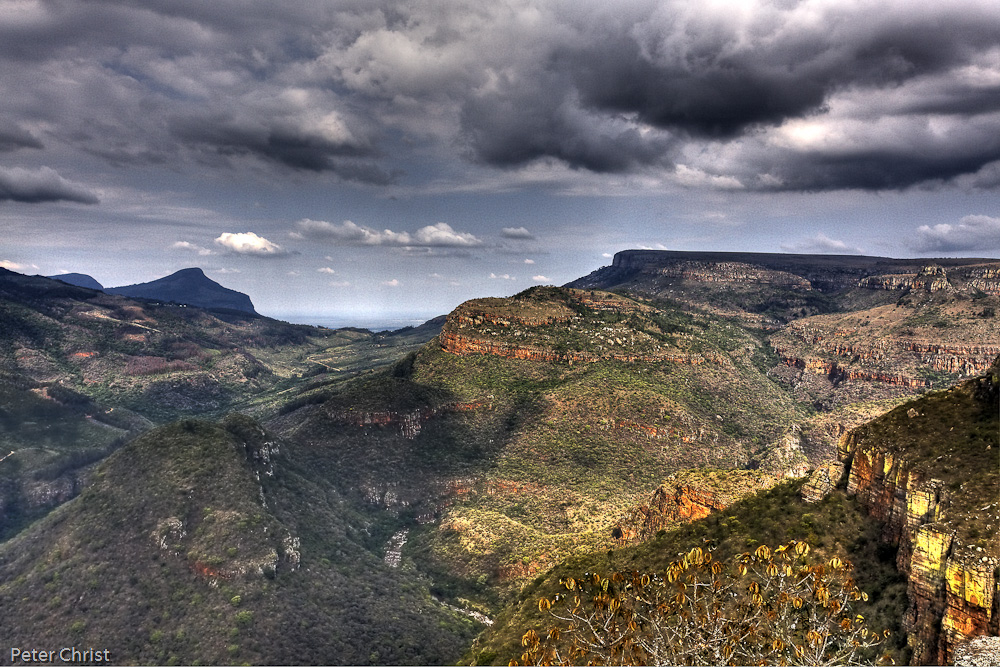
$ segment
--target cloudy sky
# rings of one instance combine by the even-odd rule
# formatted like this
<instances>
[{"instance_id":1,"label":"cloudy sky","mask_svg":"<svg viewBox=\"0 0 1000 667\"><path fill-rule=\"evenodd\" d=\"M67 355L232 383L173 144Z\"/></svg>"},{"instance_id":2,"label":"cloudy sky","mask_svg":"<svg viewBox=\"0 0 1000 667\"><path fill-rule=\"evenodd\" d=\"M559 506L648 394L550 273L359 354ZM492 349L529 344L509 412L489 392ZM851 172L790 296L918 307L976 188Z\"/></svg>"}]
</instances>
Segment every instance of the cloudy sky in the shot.
<instances>
[{"instance_id":1,"label":"cloudy sky","mask_svg":"<svg viewBox=\"0 0 1000 667\"><path fill-rule=\"evenodd\" d=\"M144 282L193 265L227 286L249 293L260 311L269 315L352 319L417 318L446 312L468 297L509 294L539 283L561 284L608 263L613 252L627 248L855 253L890 256L1000 256L1000 7L995 0L697 0L591 2L587 0L211 0L2 0L0 15L0 265L27 273L87 272L107 286Z\"/></svg>"}]
</instances>

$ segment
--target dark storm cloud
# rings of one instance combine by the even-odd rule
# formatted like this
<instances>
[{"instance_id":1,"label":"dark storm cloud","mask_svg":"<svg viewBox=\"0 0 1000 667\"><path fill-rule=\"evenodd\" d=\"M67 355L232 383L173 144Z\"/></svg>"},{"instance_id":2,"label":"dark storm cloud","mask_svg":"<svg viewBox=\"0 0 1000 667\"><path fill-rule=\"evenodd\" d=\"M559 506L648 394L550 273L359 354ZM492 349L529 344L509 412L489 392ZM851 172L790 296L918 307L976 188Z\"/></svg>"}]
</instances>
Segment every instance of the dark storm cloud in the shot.
<instances>
[{"instance_id":1,"label":"dark storm cloud","mask_svg":"<svg viewBox=\"0 0 1000 667\"><path fill-rule=\"evenodd\" d=\"M0 202L9 201L28 203L37 203L61 201L68 201L87 204L95 204L99 201L96 195L79 185L66 180L54 170L48 167L32 170L20 168L0 168Z\"/></svg>"},{"instance_id":2,"label":"dark storm cloud","mask_svg":"<svg viewBox=\"0 0 1000 667\"><path fill-rule=\"evenodd\" d=\"M22 148L31 148L40 149L44 146L35 136L15 123L0 119L0 152L4 152L13 151Z\"/></svg>"},{"instance_id":3,"label":"dark storm cloud","mask_svg":"<svg viewBox=\"0 0 1000 667\"><path fill-rule=\"evenodd\" d=\"M0 151L30 148L99 157L117 167L207 170L251 165L266 178L294 172L366 184L389 185L410 177L418 187L437 166L473 179L484 173L461 166L461 159L510 172L541 164L597 174L649 174L686 187L779 190L895 189L954 181L1000 160L1000 115L1000 13L993 2L966 0L945 3L914 0L690 2L686 0L629 0L610 4L585 0L515 0L486 4L469 0L248 2L244 0L51 1L17 3L0 15L0 111L12 123L0 125ZM941 118L954 120L936 144ZM809 121L808 133L792 125Z\"/></svg>"},{"instance_id":4,"label":"dark storm cloud","mask_svg":"<svg viewBox=\"0 0 1000 667\"><path fill-rule=\"evenodd\" d=\"M715 148L741 141L751 149L730 173L752 188L763 162L756 162L753 143L766 140L766 133L793 119L831 118L838 94L859 90L875 99L887 92L913 91L894 108L882 109L883 115L913 116L937 114L966 117L1000 113L1000 81L994 76L967 84L928 85L936 77L945 80L984 61L996 71L996 46L1000 41L1000 12L988 4L935 5L919 3L883 6L787 3L788 11L763 2L740 11L737 7L715 8L687 3L635 4L602 12L597 10L569 19L578 37L556 44L534 74L464 102L462 126L478 160L508 169L544 157L557 158L574 167L597 171L624 171L659 163L677 163L677 143ZM784 189L892 189L971 173L1000 156L996 143L969 146L964 154L923 155L911 163L903 135L895 146L828 145L828 150L776 151L788 161L778 166ZM673 142L651 133L601 131L601 122L619 118L672 134ZM694 165L708 173L727 175L708 161ZM566 120L576 118L598 119L585 124ZM1000 130L1000 122L992 119L993 132Z\"/></svg>"},{"instance_id":5,"label":"dark storm cloud","mask_svg":"<svg viewBox=\"0 0 1000 667\"><path fill-rule=\"evenodd\" d=\"M750 175L745 180L756 189L778 191L822 191L850 189L876 191L905 189L921 183L931 184L944 182L966 174L973 174L1000 158L1000 140L991 140L977 149L970 149L966 152L920 152L901 149L858 149L845 154L792 155L778 165L768 161L773 167L766 178L753 179Z\"/></svg>"},{"instance_id":6,"label":"dark storm cloud","mask_svg":"<svg viewBox=\"0 0 1000 667\"><path fill-rule=\"evenodd\" d=\"M757 26L762 33L751 37L719 15L702 33L677 35L677 26L666 19L642 39L636 37L635 24L626 30L593 35L587 44L556 55L580 92L583 105L624 113L635 113L642 120L658 127L683 130L697 136L731 138L756 125L773 125L820 110L833 91L852 86L879 88L896 86L928 74L939 73L966 63L971 54L994 46L1000 34L996 13L986 16L959 11L921 14L918 6L914 16L902 22L878 25L880 19L862 14L831 16L811 30L793 30L779 22ZM961 98L938 112L955 112L966 106ZM875 22L874 30L864 28L867 21Z\"/></svg>"},{"instance_id":7,"label":"dark storm cloud","mask_svg":"<svg viewBox=\"0 0 1000 667\"><path fill-rule=\"evenodd\" d=\"M240 156L251 155L298 170L317 172L332 172L347 180L384 184L392 182L394 177L370 162L354 160L373 156L375 152L371 147L350 138L336 140L290 125L265 125L259 122L240 123L226 117L189 117L173 119L169 125L171 135L184 143L214 152L221 156Z\"/></svg>"},{"instance_id":8,"label":"dark storm cloud","mask_svg":"<svg viewBox=\"0 0 1000 667\"><path fill-rule=\"evenodd\" d=\"M670 144L669 137L644 138L633 125L619 118L605 118L592 115L574 103L572 90L559 86L547 86L534 80L522 85L511 84L494 93L471 99L464 104L460 123L477 160L499 167L516 167L543 157L556 158L573 167L598 172L621 172L665 161Z\"/></svg>"}]
</instances>

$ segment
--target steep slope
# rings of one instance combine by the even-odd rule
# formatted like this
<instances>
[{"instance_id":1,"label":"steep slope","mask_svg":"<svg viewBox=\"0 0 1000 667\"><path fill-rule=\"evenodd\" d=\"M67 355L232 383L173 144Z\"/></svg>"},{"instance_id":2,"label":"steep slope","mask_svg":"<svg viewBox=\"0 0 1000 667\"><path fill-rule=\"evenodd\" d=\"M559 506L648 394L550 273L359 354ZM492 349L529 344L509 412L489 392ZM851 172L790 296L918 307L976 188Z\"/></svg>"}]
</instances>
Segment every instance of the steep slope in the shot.
<instances>
[{"instance_id":1,"label":"steep slope","mask_svg":"<svg viewBox=\"0 0 1000 667\"><path fill-rule=\"evenodd\" d=\"M476 299L457 308L448 318L440 336L415 355L402 361L391 374L372 376L326 390L318 388L289 403L283 414L268 424L288 437L296 457L306 457L347 495L369 503L409 532L402 559L431 574L440 594L495 606L495 591L508 591L575 550L614 544L613 529L620 517L675 471L695 467L730 469L761 465L802 412L759 368L761 343L737 326L708 316L694 316L606 293L536 287L510 299ZM805 469L805 454L793 451L762 475L771 484L795 466Z\"/></svg>"},{"instance_id":2,"label":"steep slope","mask_svg":"<svg viewBox=\"0 0 1000 667\"><path fill-rule=\"evenodd\" d=\"M106 288L106 292L125 296L217 309L231 309L256 314L249 296L243 293L229 289L208 278L200 268L188 268L176 272L168 276L150 282L118 287Z\"/></svg>"},{"instance_id":3,"label":"steep slope","mask_svg":"<svg viewBox=\"0 0 1000 667\"><path fill-rule=\"evenodd\" d=\"M906 581L894 566L892 549L881 549L878 542L879 524L868 516L856 500L847 496L843 489L834 490L818 503L804 503L801 496L802 479L786 481L768 490L735 502L724 510L675 528L662 529L643 542L618 545L614 548L576 554L536 577L495 617L495 623L478 638L464 657L463 664L506 664L522 654L521 637L530 629L543 636L555 621L538 607L539 598L567 592L558 582L565 577L583 578L598 574L605 578L615 572L663 573L666 567L695 547L713 546L715 560L728 563L736 556L767 545L772 548L792 540L806 541L811 547L811 554L819 563L838 555L856 564L852 575L859 588L868 594L868 600L857 602L857 612L863 615L869 628L893 633L878 654L888 652L898 664L907 662L910 654L899 623L906 608ZM867 659L874 661L878 656L870 654Z\"/></svg>"},{"instance_id":4,"label":"steep slope","mask_svg":"<svg viewBox=\"0 0 1000 667\"><path fill-rule=\"evenodd\" d=\"M405 575L391 568L364 546L364 532L336 494L290 460L282 444L248 418L233 415L219 425L189 420L158 429L121 448L96 470L93 484L79 496L0 548L0 626L18 646L90 646L109 649L114 663L196 664L201 663L327 664L410 663L439 664L453 661L471 636L472 623L434 601Z\"/></svg>"},{"instance_id":5,"label":"steep slope","mask_svg":"<svg viewBox=\"0 0 1000 667\"><path fill-rule=\"evenodd\" d=\"M871 598L861 612L871 628L893 630L888 647L895 660L918 664L950 664L956 646L973 636L998 634L1000 542L997 538L1000 487L1000 357L986 373L943 392L935 392L898 407L845 434L839 443L844 464L818 468L809 478L785 482L769 490L739 499L711 493L711 473L677 475L654 493L635 516L642 519L687 510L694 521L677 528L665 523L642 532L638 544L625 539L617 550L573 556L539 577L496 617L496 623L479 639L465 658L474 664L503 663L520 654L520 635L530 628L543 633L547 617L538 610L537 598L557 593L559 578L596 572L661 570L671 560L707 539L719 548L715 554L725 558L765 543L773 545L793 539L808 541L825 559L835 555L852 559L855 579Z\"/></svg>"},{"instance_id":6,"label":"steep slope","mask_svg":"<svg viewBox=\"0 0 1000 667\"><path fill-rule=\"evenodd\" d=\"M770 375L781 382L795 399L823 413L859 403L898 401L931 388L942 388L987 368L1000 349L1000 260L968 258L906 259L853 256L647 251L628 251L617 253L612 264L568 284L573 287L598 288L680 305L684 310L722 315L764 336L774 351Z\"/></svg>"},{"instance_id":7,"label":"steep slope","mask_svg":"<svg viewBox=\"0 0 1000 667\"><path fill-rule=\"evenodd\" d=\"M993 259L967 258L899 259L846 255L804 255L757 253L626 250L616 253L611 266L604 267L570 283L569 287L623 291L648 297L670 298L740 316L748 321L774 325L798 317L837 310L853 310L895 302L902 290L918 289L930 292L952 289L995 295L1000 293L1000 261Z\"/></svg>"},{"instance_id":8,"label":"steep slope","mask_svg":"<svg viewBox=\"0 0 1000 667\"><path fill-rule=\"evenodd\" d=\"M909 578L909 607L904 622L915 665L950 662L956 644L970 637L985 634L997 635L1000 621L1000 539L1000 360L999 356L987 373L943 392L936 392L901 406L844 436L839 447L849 469L848 492L854 493L871 514L885 522L883 539L899 548L896 562Z\"/></svg>"},{"instance_id":9,"label":"steep slope","mask_svg":"<svg viewBox=\"0 0 1000 667\"><path fill-rule=\"evenodd\" d=\"M932 293L922 289L914 290L907 287L900 290L898 299L892 304L843 313L818 315L794 321L770 336L770 343L785 366L774 371L795 385L800 398L828 404L863 398L910 394L930 388L944 388L965 377L983 372L1000 352L1000 320L996 316L1000 301L997 297L983 293L972 294L956 289L942 289ZM947 276L942 272L935 278L944 282Z\"/></svg>"}]
</instances>

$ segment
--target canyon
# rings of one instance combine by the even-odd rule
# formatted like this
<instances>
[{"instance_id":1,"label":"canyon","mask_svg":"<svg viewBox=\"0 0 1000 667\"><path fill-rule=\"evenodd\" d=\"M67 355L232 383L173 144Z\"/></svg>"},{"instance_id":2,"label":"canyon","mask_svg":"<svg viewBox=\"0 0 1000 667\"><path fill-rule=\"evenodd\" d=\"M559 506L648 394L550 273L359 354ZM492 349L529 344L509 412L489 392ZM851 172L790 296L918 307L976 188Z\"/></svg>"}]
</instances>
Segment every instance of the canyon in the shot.
<instances>
[{"instance_id":1,"label":"canyon","mask_svg":"<svg viewBox=\"0 0 1000 667\"><path fill-rule=\"evenodd\" d=\"M736 552L790 538L807 539L826 557L846 552L892 595L897 567L907 601L880 603L895 612L906 654L915 664L951 660L962 640L997 632L996 521L988 472L1000 445L987 449L991 432L972 408L1000 350L997 318L1000 262L626 251L607 266L565 288L535 287L511 296L469 300L405 345L392 346L393 335L284 326L247 313L217 317L201 310L140 302L35 278L0 280L0 305L19 315L5 335L5 396L19 405L18 436L36 438L31 451L45 452L34 414L84 434L95 444L64 473L37 457L18 484L0 487L0 512L27 504L40 516L56 505L64 508L0 546L0 567L11 582L41 557L44 575L0 590L14 610L26 592L51 584L62 604L83 594L74 573L106 557L115 540L77 535L61 515L97 527L116 502L130 513L121 541L141 563L184 594L165 622L146 616L133 648L139 662L198 657L197 648L178 639L190 600L205 599L226 622L206 635L204 655L252 661L274 658L254 635L309 646L310 631L291 622L288 638L261 612L277 599L282 619L305 618L325 631L322 654L368 658L315 608L387 643L400 632L397 617L435 639L423 656L453 662L486 618L503 634L512 609L552 575L583 559L652 558L659 544L686 549L708 538ZM208 441L233 498L210 494L193 451ZM233 408L260 418L258 424L229 417L220 431L190 416L220 418ZM148 438L117 437L182 417ZM63 558L57 545L79 539L80 559ZM949 396L966 397L961 409L932 407ZM98 637L104 622L97 616L80 633ZM140 468L142 457L154 457L164 474ZM882 551L856 536L875 530ZM947 391L956 381L975 382L978 389ZM396 660L419 654L396 645ZM155 448L160 441L178 445L173 453ZM23 332L60 331L43 339Z\"/></svg>"}]
</instances>

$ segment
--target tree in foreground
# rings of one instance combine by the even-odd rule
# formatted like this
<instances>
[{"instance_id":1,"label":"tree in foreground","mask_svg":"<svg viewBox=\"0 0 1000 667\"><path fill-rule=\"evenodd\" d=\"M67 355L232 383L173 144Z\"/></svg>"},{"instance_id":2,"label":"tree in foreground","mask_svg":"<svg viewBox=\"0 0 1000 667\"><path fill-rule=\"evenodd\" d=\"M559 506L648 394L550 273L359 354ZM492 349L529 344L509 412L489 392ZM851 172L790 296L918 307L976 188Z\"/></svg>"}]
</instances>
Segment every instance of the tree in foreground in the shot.
<instances>
[{"instance_id":1,"label":"tree in foreground","mask_svg":"<svg viewBox=\"0 0 1000 667\"><path fill-rule=\"evenodd\" d=\"M790 664L823 665L863 664L889 634L872 632L852 606L868 597L854 585L851 563L835 557L826 562L812 562L807 543L792 541L773 550L764 545L727 563L713 558L712 549L695 548L661 573L617 572L608 577L588 573L580 578L562 578L559 583L565 590L551 599L539 599L539 610L548 612L555 622L547 631L528 630L522 637L523 654L510 664L560 665L575 664L627 665L733 665Z\"/></svg>"}]
</instances>

